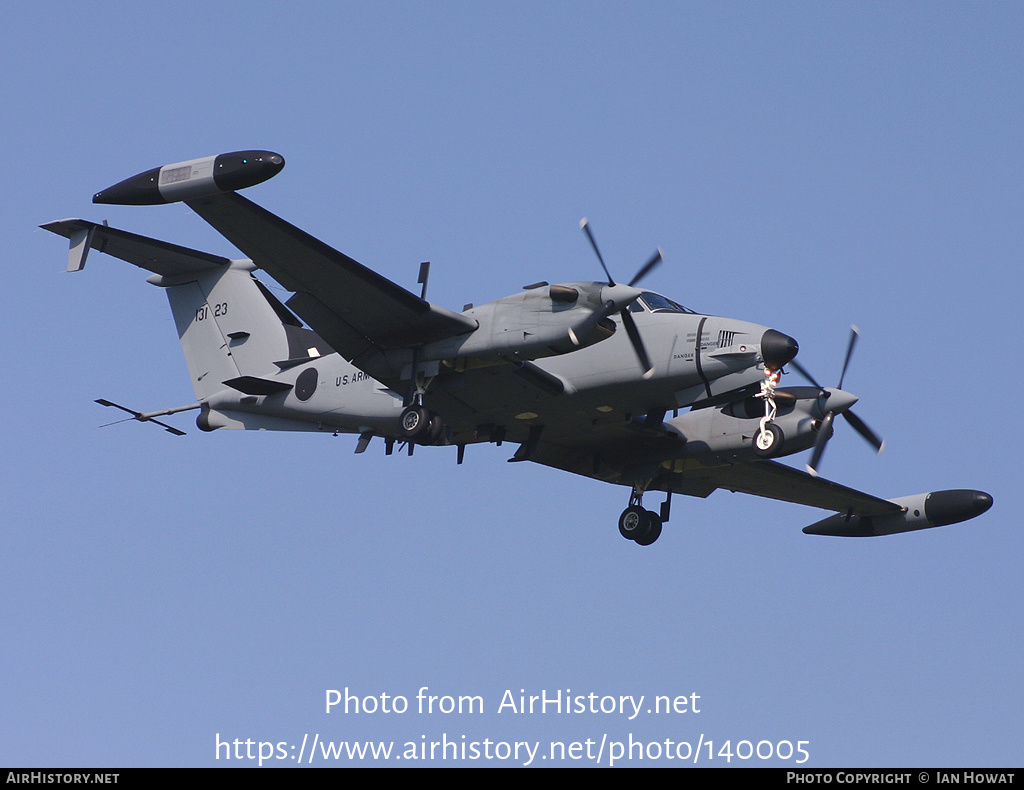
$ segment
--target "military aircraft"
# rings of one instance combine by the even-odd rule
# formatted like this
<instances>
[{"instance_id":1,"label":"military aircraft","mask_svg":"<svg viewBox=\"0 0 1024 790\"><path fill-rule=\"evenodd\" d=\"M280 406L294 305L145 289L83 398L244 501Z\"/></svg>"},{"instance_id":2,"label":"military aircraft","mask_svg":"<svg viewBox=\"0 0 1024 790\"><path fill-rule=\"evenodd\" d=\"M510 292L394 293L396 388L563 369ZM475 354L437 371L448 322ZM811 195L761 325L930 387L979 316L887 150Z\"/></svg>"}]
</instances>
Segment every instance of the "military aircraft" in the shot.
<instances>
[{"instance_id":1,"label":"military aircraft","mask_svg":"<svg viewBox=\"0 0 1024 790\"><path fill-rule=\"evenodd\" d=\"M421 264L417 296L236 193L281 171L285 159L272 151L246 150L167 165L140 173L94 195L98 204L150 205L182 201L248 257L232 260L80 219L53 221L41 227L70 239L68 271L83 270L89 250L99 250L152 272L146 281L166 290L197 398L193 404L143 414L103 399L99 401L178 434L184 433L156 418L196 409L199 429L298 430L358 434L357 454L379 436L390 455L398 441L411 454L416 446L454 447L460 464L467 445L483 442L518 444L511 461L530 461L629 488L629 501L618 522L620 534L640 545L652 545L669 519L672 493L703 497L722 489L823 508L837 513L803 529L808 534L869 537L947 525L979 516L993 504L990 494L971 490L940 491L886 500L820 478L816 471L838 414L879 451L882 441L850 410L857 398L841 388L856 334L852 334L838 387L822 386L795 363L798 342L773 328L692 311L669 298L636 286L661 260L660 250L627 284L615 281L585 219L581 224L607 277L603 282L533 283L517 294L455 313L425 300L429 266ZM790 362L812 385L777 387L778 375ZM284 304L253 273L260 269L293 294ZM772 460L811 449L807 473ZM643 508L643 495L657 491L667 495L658 512Z\"/></svg>"}]
</instances>

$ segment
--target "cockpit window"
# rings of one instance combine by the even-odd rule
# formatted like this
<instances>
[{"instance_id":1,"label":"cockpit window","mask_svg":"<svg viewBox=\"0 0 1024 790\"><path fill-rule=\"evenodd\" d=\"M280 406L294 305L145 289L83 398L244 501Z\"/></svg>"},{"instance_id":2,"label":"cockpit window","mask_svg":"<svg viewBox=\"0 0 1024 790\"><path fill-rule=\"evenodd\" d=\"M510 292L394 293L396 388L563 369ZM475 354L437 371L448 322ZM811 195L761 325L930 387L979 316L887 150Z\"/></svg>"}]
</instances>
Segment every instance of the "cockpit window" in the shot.
<instances>
[{"instance_id":1,"label":"cockpit window","mask_svg":"<svg viewBox=\"0 0 1024 790\"><path fill-rule=\"evenodd\" d=\"M653 312L687 313L691 314L695 312L675 302L659 294L651 292L646 292L640 296L638 301L643 301L647 308Z\"/></svg>"}]
</instances>

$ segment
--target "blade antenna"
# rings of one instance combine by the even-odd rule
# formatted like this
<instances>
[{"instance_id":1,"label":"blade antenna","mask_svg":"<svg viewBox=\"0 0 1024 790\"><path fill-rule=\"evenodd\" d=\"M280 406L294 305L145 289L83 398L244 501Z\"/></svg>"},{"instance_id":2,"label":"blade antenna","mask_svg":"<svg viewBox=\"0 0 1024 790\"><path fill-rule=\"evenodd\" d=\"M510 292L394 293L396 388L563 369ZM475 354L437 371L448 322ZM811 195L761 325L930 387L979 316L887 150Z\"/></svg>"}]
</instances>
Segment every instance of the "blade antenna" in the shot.
<instances>
[{"instance_id":1,"label":"blade antenna","mask_svg":"<svg viewBox=\"0 0 1024 790\"><path fill-rule=\"evenodd\" d=\"M420 264L418 278L417 282L422 285L421 295L420 299L425 300L429 275L430 263L428 260Z\"/></svg>"}]
</instances>

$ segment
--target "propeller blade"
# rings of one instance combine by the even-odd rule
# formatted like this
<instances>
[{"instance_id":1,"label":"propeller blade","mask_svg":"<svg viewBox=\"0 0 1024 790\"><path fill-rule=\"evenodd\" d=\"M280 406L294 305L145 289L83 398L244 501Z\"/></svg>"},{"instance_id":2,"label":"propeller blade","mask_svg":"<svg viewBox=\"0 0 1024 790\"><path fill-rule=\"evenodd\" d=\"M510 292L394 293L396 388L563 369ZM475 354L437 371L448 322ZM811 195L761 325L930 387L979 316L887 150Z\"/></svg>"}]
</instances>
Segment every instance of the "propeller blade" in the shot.
<instances>
[{"instance_id":1,"label":"propeller blade","mask_svg":"<svg viewBox=\"0 0 1024 790\"><path fill-rule=\"evenodd\" d=\"M580 226L586 235L608 279L608 285L615 285L615 281L610 274L591 231L588 220L585 216L580 222Z\"/></svg>"},{"instance_id":2,"label":"propeller blade","mask_svg":"<svg viewBox=\"0 0 1024 790\"><path fill-rule=\"evenodd\" d=\"M782 388L775 389L774 398L778 406L785 407L795 405L798 399L794 393Z\"/></svg>"},{"instance_id":3,"label":"propeller blade","mask_svg":"<svg viewBox=\"0 0 1024 790\"><path fill-rule=\"evenodd\" d=\"M663 252L659 247L655 253L641 269L637 273L628 284L633 287L638 283L658 265L663 261Z\"/></svg>"},{"instance_id":4,"label":"propeller blade","mask_svg":"<svg viewBox=\"0 0 1024 790\"><path fill-rule=\"evenodd\" d=\"M580 346L581 342L580 338L586 337L599 323L616 311L616 304L612 301L608 301L599 309L594 311L584 320L575 326L570 326L568 331L571 342L576 346Z\"/></svg>"},{"instance_id":5,"label":"propeller blade","mask_svg":"<svg viewBox=\"0 0 1024 790\"><path fill-rule=\"evenodd\" d=\"M618 310L631 344L644 371L643 378L648 379L653 375L654 369L643 343L637 326L628 308L628 303L640 296L638 291ZM608 279L608 286L615 288L616 284L603 258L590 228L588 219L584 216L579 225L586 235ZM663 255L660 247L653 256L637 273L629 283L631 289L663 260ZM604 309L595 313L591 320L596 322L608 315L611 311L606 312L608 304ZM570 328L570 338L575 345L579 345L576 333ZM615 301L622 305L622 299L616 297Z\"/></svg>"},{"instance_id":6,"label":"propeller blade","mask_svg":"<svg viewBox=\"0 0 1024 790\"><path fill-rule=\"evenodd\" d=\"M870 444L880 453L884 447L884 441L879 437L853 412L846 408L841 411L842 415L846 418L856 432ZM817 438L808 470L811 474L816 474L817 467L824 449L825 440L821 438L826 427L831 427L834 411L828 411ZM851 332L837 390L841 391L843 383L859 334L859 329L855 326L851 326ZM806 379L812 384L827 394L827 390L820 385L807 370L794 360L790 364Z\"/></svg>"},{"instance_id":7,"label":"propeller blade","mask_svg":"<svg viewBox=\"0 0 1024 790\"><path fill-rule=\"evenodd\" d=\"M826 415L819 428L811 459L807 465L808 472L814 476L817 476L817 469L824 451L826 445L832 433L831 429L834 413L829 411Z\"/></svg>"},{"instance_id":8,"label":"propeller blade","mask_svg":"<svg viewBox=\"0 0 1024 790\"><path fill-rule=\"evenodd\" d=\"M847 411L842 414L850 423L853 428L880 453L884 447L884 441L880 438L872 431L868 427L860 418L850 411Z\"/></svg>"},{"instance_id":9,"label":"propeller blade","mask_svg":"<svg viewBox=\"0 0 1024 790\"><path fill-rule=\"evenodd\" d=\"M843 382L852 354L854 347L859 336L859 330L855 325L851 325L851 333L843 366L837 389L842 389Z\"/></svg>"},{"instance_id":10,"label":"propeller blade","mask_svg":"<svg viewBox=\"0 0 1024 790\"><path fill-rule=\"evenodd\" d=\"M824 389L802 365L794 360L791 360L790 363L803 377L816 387L820 389Z\"/></svg>"},{"instance_id":11,"label":"propeller blade","mask_svg":"<svg viewBox=\"0 0 1024 790\"><path fill-rule=\"evenodd\" d=\"M627 308L620 311L620 315L630 341L641 365L644 370L643 378L647 379L653 374L654 370L641 339L638 329L632 316Z\"/></svg>"}]
</instances>

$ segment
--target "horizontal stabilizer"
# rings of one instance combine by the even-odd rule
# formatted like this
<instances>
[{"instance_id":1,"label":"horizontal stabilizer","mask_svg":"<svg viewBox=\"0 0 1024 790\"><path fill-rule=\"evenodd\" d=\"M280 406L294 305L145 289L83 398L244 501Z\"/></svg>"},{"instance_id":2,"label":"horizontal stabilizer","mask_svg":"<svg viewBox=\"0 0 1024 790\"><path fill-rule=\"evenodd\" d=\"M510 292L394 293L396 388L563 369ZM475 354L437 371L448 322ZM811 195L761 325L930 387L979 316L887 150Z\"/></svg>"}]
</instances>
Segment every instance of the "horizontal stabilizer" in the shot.
<instances>
[{"instance_id":1,"label":"horizontal stabilizer","mask_svg":"<svg viewBox=\"0 0 1024 790\"><path fill-rule=\"evenodd\" d=\"M160 275L171 277L199 272L228 266L231 261L226 258L199 251L81 219L65 219L47 223L39 227L71 240L68 271L82 270L89 249L95 249Z\"/></svg>"},{"instance_id":2,"label":"horizontal stabilizer","mask_svg":"<svg viewBox=\"0 0 1024 790\"><path fill-rule=\"evenodd\" d=\"M292 389L293 384L252 376L246 375L224 381L223 384L247 395L268 395Z\"/></svg>"}]
</instances>

